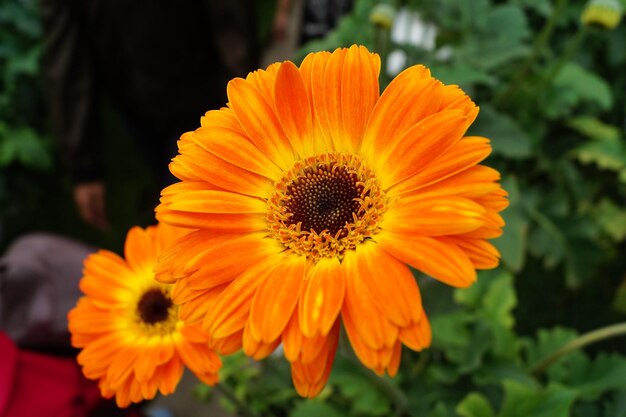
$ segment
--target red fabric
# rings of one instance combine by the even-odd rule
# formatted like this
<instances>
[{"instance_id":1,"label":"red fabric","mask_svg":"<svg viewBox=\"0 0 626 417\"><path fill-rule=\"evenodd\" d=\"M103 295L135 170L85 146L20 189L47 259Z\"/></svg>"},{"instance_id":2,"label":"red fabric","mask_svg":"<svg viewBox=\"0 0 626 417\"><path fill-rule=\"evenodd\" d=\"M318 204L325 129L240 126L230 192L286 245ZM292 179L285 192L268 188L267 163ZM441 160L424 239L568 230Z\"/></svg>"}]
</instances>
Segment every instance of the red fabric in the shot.
<instances>
[{"instance_id":1,"label":"red fabric","mask_svg":"<svg viewBox=\"0 0 626 417\"><path fill-rule=\"evenodd\" d=\"M96 384L84 378L75 360L71 358L64 358L38 353L18 350L8 337L0 332L0 417L85 417L102 401Z\"/></svg>"}]
</instances>

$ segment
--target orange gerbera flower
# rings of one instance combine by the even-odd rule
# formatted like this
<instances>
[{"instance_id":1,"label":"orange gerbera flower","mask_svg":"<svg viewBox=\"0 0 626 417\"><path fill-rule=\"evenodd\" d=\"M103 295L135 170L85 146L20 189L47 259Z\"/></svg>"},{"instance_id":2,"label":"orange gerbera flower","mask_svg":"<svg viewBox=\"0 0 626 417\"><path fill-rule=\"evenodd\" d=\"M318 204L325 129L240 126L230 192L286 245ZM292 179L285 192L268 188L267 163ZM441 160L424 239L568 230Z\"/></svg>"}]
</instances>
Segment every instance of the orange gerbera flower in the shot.
<instances>
[{"instance_id":1,"label":"orange gerbera flower","mask_svg":"<svg viewBox=\"0 0 626 417\"><path fill-rule=\"evenodd\" d=\"M182 181L163 190L156 217L170 224L199 229L178 241L159 262L158 270L171 272L170 282L176 282L174 301L181 304L181 317L191 322L201 322L216 348L225 353L241 347L253 358L264 358L282 341L297 391L304 396L314 396L322 389L328 377L336 349L340 316L353 348L363 364L378 373L396 374L403 344L417 351L431 344L431 330L421 303L420 292L408 264L452 286L466 287L476 279L476 270L497 267L500 254L485 240L499 236L504 222L498 214L507 204L506 193L498 185L499 173L479 164L491 151L488 138L463 136L479 109L457 86L444 86L422 66L412 66L401 73L379 97L380 57L354 45L348 49L309 54L298 69L292 62L277 63L228 84L229 107L207 113L201 120L201 127L180 137L179 153L169 168Z\"/></svg>"},{"instance_id":2,"label":"orange gerbera flower","mask_svg":"<svg viewBox=\"0 0 626 417\"><path fill-rule=\"evenodd\" d=\"M125 245L125 260L111 252L103 250L89 256L84 262L84 275L79 286L85 294L68 316L73 346L83 349L77 357L87 378L98 380L102 396L109 398L115 395L119 407L126 407L132 402L153 398L158 390L163 394L169 394L173 392L182 375L184 365L188 366L203 382L212 385L216 383L221 362L220 358L208 347L207 338L196 326L184 326L178 315L178 306L173 304L171 296L172 286L155 281L153 269L162 250L185 233L168 225L160 225L142 229L138 227L132 228L128 233Z\"/></svg>"}]
</instances>

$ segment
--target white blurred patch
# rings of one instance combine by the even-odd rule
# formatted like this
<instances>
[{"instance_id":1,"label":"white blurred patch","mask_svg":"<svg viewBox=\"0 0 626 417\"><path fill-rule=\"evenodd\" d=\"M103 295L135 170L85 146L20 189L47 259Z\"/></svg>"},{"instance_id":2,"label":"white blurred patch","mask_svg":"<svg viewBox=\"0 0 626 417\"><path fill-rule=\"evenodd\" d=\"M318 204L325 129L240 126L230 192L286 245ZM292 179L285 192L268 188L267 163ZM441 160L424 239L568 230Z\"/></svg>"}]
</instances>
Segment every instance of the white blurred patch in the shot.
<instances>
[{"instance_id":1,"label":"white blurred patch","mask_svg":"<svg viewBox=\"0 0 626 417\"><path fill-rule=\"evenodd\" d=\"M391 37L392 41L398 44L407 44L422 48L428 51L434 50L437 33L437 27L433 24L423 20L420 13L404 7L400 9L396 16L394 23L391 30Z\"/></svg>"}]
</instances>

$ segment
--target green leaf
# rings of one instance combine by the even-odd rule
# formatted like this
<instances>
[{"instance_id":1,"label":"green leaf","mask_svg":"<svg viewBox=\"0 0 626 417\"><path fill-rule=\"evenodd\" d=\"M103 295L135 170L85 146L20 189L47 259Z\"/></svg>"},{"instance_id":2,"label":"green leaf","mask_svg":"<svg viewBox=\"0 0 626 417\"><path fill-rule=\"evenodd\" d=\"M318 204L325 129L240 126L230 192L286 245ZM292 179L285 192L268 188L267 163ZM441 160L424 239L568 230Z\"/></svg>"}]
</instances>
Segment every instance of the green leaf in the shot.
<instances>
[{"instance_id":1,"label":"green leaf","mask_svg":"<svg viewBox=\"0 0 626 417\"><path fill-rule=\"evenodd\" d=\"M509 40L521 40L527 37L530 33L525 15L519 7L514 5L509 4L494 7L489 14L487 19L488 31L489 35L497 37L503 37Z\"/></svg>"},{"instance_id":2,"label":"green leaf","mask_svg":"<svg viewBox=\"0 0 626 417\"><path fill-rule=\"evenodd\" d=\"M465 397L458 405L456 409L457 414L463 417L491 417L495 416L494 410L488 400L481 394L476 392L472 392Z\"/></svg>"},{"instance_id":3,"label":"green leaf","mask_svg":"<svg viewBox=\"0 0 626 417\"><path fill-rule=\"evenodd\" d=\"M613 302L613 308L617 311L622 313L626 313L626 281L621 283L616 292Z\"/></svg>"},{"instance_id":4,"label":"green leaf","mask_svg":"<svg viewBox=\"0 0 626 417\"><path fill-rule=\"evenodd\" d=\"M527 386L515 381L504 381L505 399L501 410L498 417L569 417L569 412L574 400L576 397L576 392L568 388L552 384L547 389L541 390Z\"/></svg>"},{"instance_id":5,"label":"green leaf","mask_svg":"<svg viewBox=\"0 0 626 417\"><path fill-rule=\"evenodd\" d=\"M607 401L604 402L604 411L603 416L608 417L626 417L626 391L622 390L612 393L612 394Z\"/></svg>"},{"instance_id":6,"label":"green leaf","mask_svg":"<svg viewBox=\"0 0 626 417\"><path fill-rule=\"evenodd\" d=\"M512 329L514 324L514 317L511 312L516 305L517 300L515 291L513 287L513 279L512 275L506 272L502 271L491 281L487 291L484 296L481 310L484 312L484 316L493 322L507 329Z\"/></svg>"},{"instance_id":7,"label":"green leaf","mask_svg":"<svg viewBox=\"0 0 626 417\"><path fill-rule=\"evenodd\" d=\"M571 62L564 65L562 69L559 71L554 80L554 86L558 89L567 89L574 93L577 101L587 101L595 103L601 108L607 110L612 106L613 100L613 96L609 84L603 79L592 72L586 70L577 64Z\"/></svg>"},{"instance_id":8,"label":"green leaf","mask_svg":"<svg viewBox=\"0 0 626 417\"><path fill-rule=\"evenodd\" d=\"M29 128L20 128L12 130L7 128L3 129L0 126L0 166L6 166L17 161L27 167L40 170L48 170L52 165L52 156L44 141L40 138L34 130Z\"/></svg>"},{"instance_id":9,"label":"green leaf","mask_svg":"<svg viewBox=\"0 0 626 417\"><path fill-rule=\"evenodd\" d=\"M495 78L486 72L461 63L457 63L453 66L443 65L438 66L434 65L430 67L433 76L440 80L445 84L455 84L466 90L475 85L485 85L493 87L497 82Z\"/></svg>"},{"instance_id":10,"label":"green leaf","mask_svg":"<svg viewBox=\"0 0 626 417\"><path fill-rule=\"evenodd\" d=\"M527 359L528 367L531 368L545 360L569 342L575 339L578 335L574 330L561 327L556 327L549 330L542 329L538 331L537 337L536 341L528 343L526 347L527 353ZM556 362L552 366L558 365L560 361L566 360L566 357L562 357Z\"/></svg>"},{"instance_id":11,"label":"green leaf","mask_svg":"<svg viewBox=\"0 0 626 417\"><path fill-rule=\"evenodd\" d=\"M332 405L314 400L309 400L305 401L299 402L289 414L289 417L318 417L322 416L327 417L345 417L345 414L337 409Z\"/></svg>"},{"instance_id":12,"label":"green leaf","mask_svg":"<svg viewBox=\"0 0 626 417\"><path fill-rule=\"evenodd\" d=\"M431 327L436 330L433 334L433 348L444 349L449 346L467 346L470 339L470 335L468 325L472 320L471 316L464 312L458 312L432 317L431 322Z\"/></svg>"},{"instance_id":13,"label":"green leaf","mask_svg":"<svg viewBox=\"0 0 626 417\"><path fill-rule=\"evenodd\" d=\"M509 158L517 159L530 157L531 149L530 141L528 136L511 116L499 112L489 105L483 105L481 108L478 118L470 130L469 134L487 137L491 140L494 154L499 154Z\"/></svg>"},{"instance_id":14,"label":"green leaf","mask_svg":"<svg viewBox=\"0 0 626 417\"><path fill-rule=\"evenodd\" d=\"M372 381L365 378L361 375L346 373L333 374L332 382L335 384L345 397L352 399L351 407L354 414L365 414L375 416L379 416L388 415L390 411L390 404L389 400Z\"/></svg>"},{"instance_id":15,"label":"green leaf","mask_svg":"<svg viewBox=\"0 0 626 417\"><path fill-rule=\"evenodd\" d=\"M594 219L602 228L616 243L623 241L626 237L626 209L616 205L609 199L605 198L595 207L594 214Z\"/></svg>"},{"instance_id":16,"label":"green leaf","mask_svg":"<svg viewBox=\"0 0 626 417\"><path fill-rule=\"evenodd\" d=\"M525 263L525 259L528 237L528 221L521 211L511 207L501 213L505 223L504 234L498 238L493 240L492 242L500 252L503 263L513 271L518 272L522 269Z\"/></svg>"},{"instance_id":17,"label":"green leaf","mask_svg":"<svg viewBox=\"0 0 626 417\"><path fill-rule=\"evenodd\" d=\"M615 171L619 171L626 167L626 153L620 139L608 139L588 141L572 151L572 155L583 164L595 164L600 168Z\"/></svg>"},{"instance_id":18,"label":"green leaf","mask_svg":"<svg viewBox=\"0 0 626 417\"><path fill-rule=\"evenodd\" d=\"M507 361L490 362L474 373L472 377L476 384L481 385L500 385L505 380L512 380L520 382L522 384L532 386L539 386L538 382L533 378L529 372L516 363L507 360Z\"/></svg>"},{"instance_id":19,"label":"green leaf","mask_svg":"<svg viewBox=\"0 0 626 417\"><path fill-rule=\"evenodd\" d=\"M528 237L528 220L523 209L521 195L516 177L504 177L502 181L502 186L509 194L509 207L501 213L505 223L504 232L499 238L493 240L492 242L499 251L502 258L502 262L510 269L514 272L520 271L524 266L526 259L526 252Z\"/></svg>"},{"instance_id":20,"label":"green leaf","mask_svg":"<svg viewBox=\"0 0 626 417\"><path fill-rule=\"evenodd\" d=\"M620 129L617 127L603 122L595 117L589 116L580 116L568 120L567 125L580 133L592 139L603 140L619 140L621 137Z\"/></svg>"},{"instance_id":21,"label":"green leaf","mask_svg":"<svg viewBox=\"0 0 626 417\"><path fill-rule=\"evenodd\" d=\"M595 398L607 390L616 389L622 389L626 388L626 358L616 355L609 355L602 353L592 362L585 368L580 368L579 374L574 376L573 380L570 383L583 395L588 397Z\"/></svg>"},{"instance_id":22,"label":"green leaf","mask_svg":"<svg viewBox=\"0 0 626 417\"><path fill-rule=\"evenodd\" d=\"M533 10L543 17L547 18L552 14L553 6L551 0L513 0L513 3Z\"/></svg>"}]
</instances>

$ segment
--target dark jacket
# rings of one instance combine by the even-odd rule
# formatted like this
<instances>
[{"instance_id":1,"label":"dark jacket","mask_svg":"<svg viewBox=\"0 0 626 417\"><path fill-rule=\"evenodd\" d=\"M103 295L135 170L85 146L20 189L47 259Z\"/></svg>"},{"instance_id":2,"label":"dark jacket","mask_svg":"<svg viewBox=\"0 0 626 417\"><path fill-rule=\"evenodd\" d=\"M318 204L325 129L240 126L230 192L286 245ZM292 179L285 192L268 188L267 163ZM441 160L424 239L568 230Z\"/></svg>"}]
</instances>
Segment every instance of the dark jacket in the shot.
<instances>
[{"instance_id":1,"label":"dark jacket","mask_svg":"<svg viewBox=\"0 0 626 417\"><path fill-rule=\"evenodd\" d=\"M155 145L194 128L205 111L225 105L226 81L236 76L244 76L256 67L257 49L255 42L255 26L252 0L41 0L45 37L44 71L49 99L54 133L61 146L61 152L78 182L100 178L101 170L99 154L100 142L98 121L100 116L99 104L104 94L137 129L143 126L155 135Z\"/></svg>"}]
</instances>

